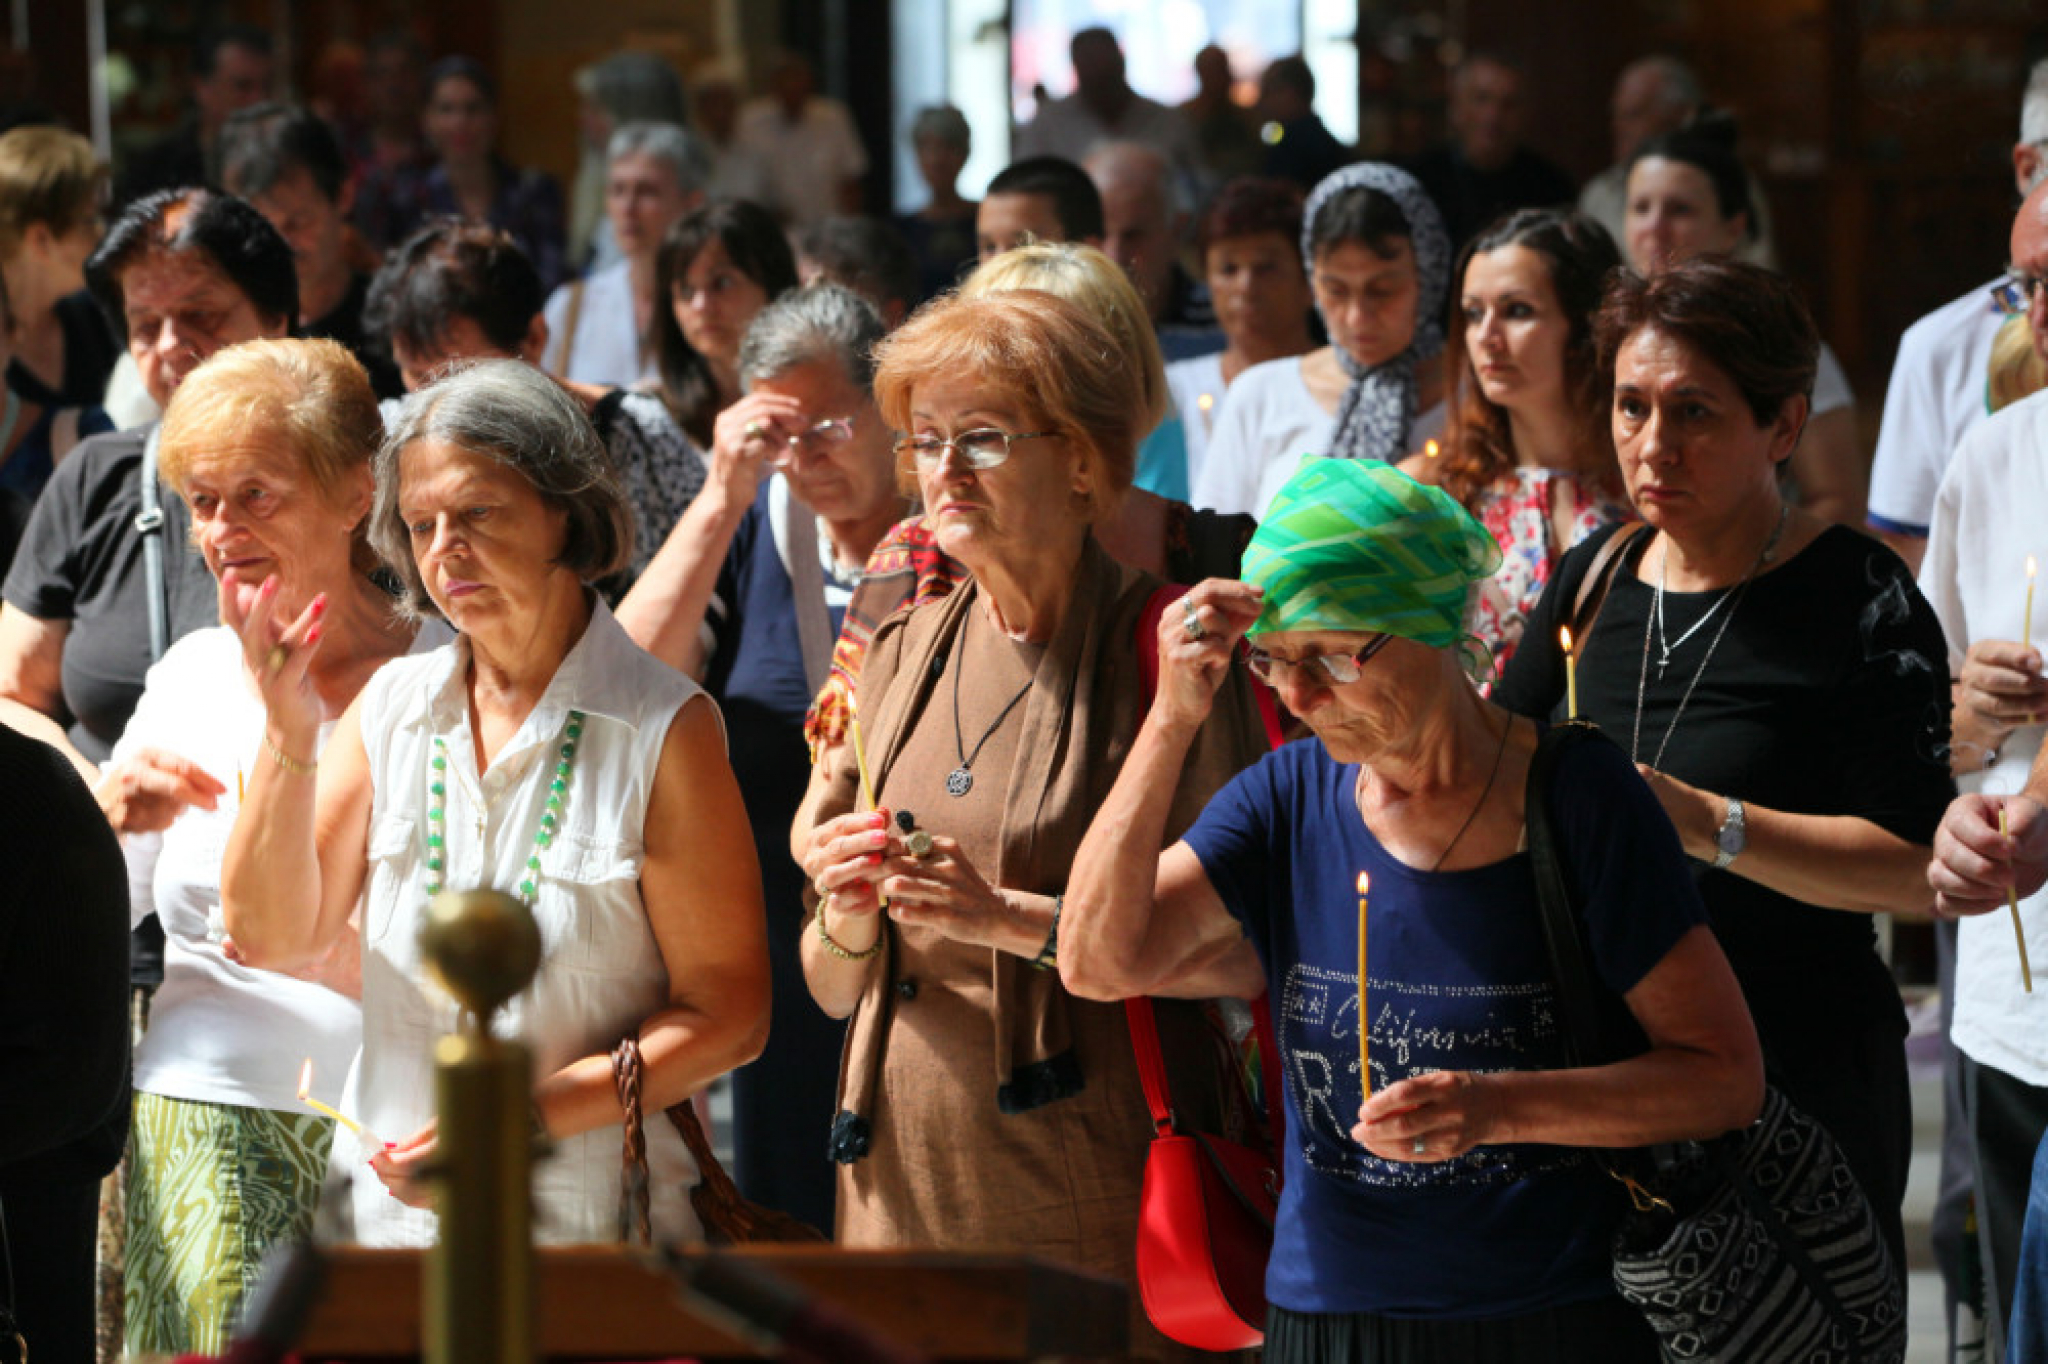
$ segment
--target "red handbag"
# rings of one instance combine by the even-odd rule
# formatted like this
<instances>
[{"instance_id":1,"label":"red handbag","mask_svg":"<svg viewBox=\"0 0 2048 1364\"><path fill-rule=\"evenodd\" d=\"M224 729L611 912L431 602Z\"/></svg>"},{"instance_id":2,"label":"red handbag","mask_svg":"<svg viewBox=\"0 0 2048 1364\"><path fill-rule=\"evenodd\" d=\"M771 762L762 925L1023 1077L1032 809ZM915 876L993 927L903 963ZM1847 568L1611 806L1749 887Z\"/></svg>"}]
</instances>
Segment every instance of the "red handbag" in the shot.
<instances>
[{"instance_id":1,"label":"red handbag","mask_svg":"<svg viewBox=\"0 0 2048 1364\"><path fill-rule=\"evenodd\" d=\"M1174 1112L1151 999L1125 1000L1137 1067L1155 1128L1143 1179L1135 1267L1148 1320L1164 1335L1181 1344L1208 1351L1231 1351L1261 1346L1266 1310L1264 1278L1272 1243L1280 1183L1277 1132L1271 1154L1209 1134L1181 1131ZM1267 1000L1264 996L1253 1003L1269 1118L1277 1118L1276 1090L1281 1080Z\"/></svg>"}]
</instances>

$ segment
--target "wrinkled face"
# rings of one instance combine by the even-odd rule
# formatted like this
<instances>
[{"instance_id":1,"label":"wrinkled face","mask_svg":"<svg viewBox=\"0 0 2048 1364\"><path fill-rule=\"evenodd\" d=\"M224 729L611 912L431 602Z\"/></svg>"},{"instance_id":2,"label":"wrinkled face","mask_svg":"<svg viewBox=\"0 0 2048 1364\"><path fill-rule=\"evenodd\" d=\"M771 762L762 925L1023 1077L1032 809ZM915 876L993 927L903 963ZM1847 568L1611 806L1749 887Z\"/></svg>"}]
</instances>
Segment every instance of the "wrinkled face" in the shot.
<instances>
[{"instance_id":1,"label":"wrinkled face","mask_svg":"<svg viewBox=\"0 0 2048 1364\"><path fill-rule=\"evenodd\" d=\"M976 230L979 260L984 263L1003 252L1028 242L1064 242L1066 237L1053 200L1049 195L1004 193L985 196L977 209Z\"/></svg>"},{"instance_id":2,"label":"wrinkled face","mask_svg":"<svg viewBox=\"0 0 2048 1364\"><path fill-rule=\"evenodd\" d=\"M1746 225L1744 215L1723 216L1711 180L1704 170L1687 162L1652 156L1637 161L1628 176L1624 235L1631 262L1639 273L1654 274L1670 265L1703 254L1727 254L1741 244Z\"/></svg>"},{"instance_id":3,"label":"wrinkled face","mask_svg":"<svg viewBox=\"0 0 2048 1364\"><path fill-rule=\"evenodd\" d=\"M1648 328L1628 337L1616 355L1611 429L1626 486L1639 514L1648 524L1677 534L1721 524L1758 496L1772 496L1778 467L1790 455L1806 413L1804 401L1790 401L1776 419L1759 426L1749 405L1727 372L1682 341Z\"/></svg>"},{"instance_id":4,"label":"wrinkled face","mask_svg":"<svg viewBox=\"0 0 2048 1364\"><path fill-rule=\"evenodd\" d=\"M706 358L723 365L735 364L740 343L754 317L769 301L764 288L733 265L723 243L713 237L690 262L674 290L673 303L677 325L690 345Z\"/></svg>"},{"instance_id":5,"label":"wrinkled face","mask_svg":"<svg viewBox=\"0 0 2048 1364\"><path fill-rule=\"evenodd\" d=\"M613 158L607 172L606 209L617 243L627 257L643 257L656 250L668 229L701 200L701 193L684 193L669 162L650 154L638 153Z\"/></svg>"},{"instance_id":6,"label":"wrinkled face","mask_svg":"<svg viewBox=\"0 0 2048 1364\"><path fill-rule=\"evenodd\" d=\"M194 84L194 98L204 126L217 129L233 113L261 102L271 96L273 63L269 55L230 41L216 51L213 73Z\"/></svg>"},{"instance_id":7,"label":"wrinkled face","mask_svg":"<svg viewBox=\"0 0 2048 1364\"><path fill-rule=\"evenodd\" d=\"M1244 344L1241 338L1294 337L1302 329L1311 300L1308 278L1303 271L1297 244L1280 231L1220 239L1211 243L1206 252L1206 277L1220 326L1235 346Z\"/></svg>"},{"instance_id":8,"label":"wrinkled face","mask_svg":"<svg viewBox=\"0 0 2048 1364\"><path fill-rule=\"evenodd\" d=\"M465 77L449 75L437 83L430 94L424 118L424 128L427 139L444 159L470 163L487 156L495 145L497 118L492 105L477 85Z\"/></svg>"},{"instance_id":9,"label":"wrinkled face","mask_svg":"<svg viewBox=\"0 0 2048 1364\"><path fill-rule=\"evenodd\" d=\"M1491 62L1479 61L1462 71L1454 82L1447 117L1468 161L1485 170L1505 165L1520 145L1523 115L1521 78L1513 69Z\"/></svg>"},{"instance_id":10,"label":"wrinkled face","mask_svg":"<svg viewBox=\"0 0 2048 1364\"><path fill-rule=\"evenodd\" d=\"M750 391L787 397L799 404L803 415L798 425L807 433L777 455L776 466L784 473L799 498L827 521L853 521L870 517L899 501L894 482L893 437L868 396L848 378L838 360L821 359L792 367L775 376L756 379ZM852 437L840 442L816 427L843 419L851 421Z\"/></svg>"},{"instance_id":11,"label":"wrinkled face","mask_svg":"<svg viewBox=\"0 0 2048 1364\"><path fill-rule=\"evenodd\" d=\"M1367 631L1298 630L1263 633L1250 642L1274 661L1269 680L1279 701L1310 728L1337 762L1366 762L1407 731L1422 688L1441 684L1433 649L1401 638L1389 639ZM1333 685L1321 668L1309 660L1327 656L1355 657L1372 646L1354 682Z\"/></svg>"},{"instance_id":12,"label":"wrinkled face","mask_svg":"<svg viewBox=\"0 0 2048 1364\"><path fill-rule=\"evenodd\" d=\"M1132 280L1155 315L1164 307L1170 287L1171 272L1178 247L1165 186L1134 175L1121 175L1102 188L1105 228L1104 250Z\"/></svg>"},{"instance_id":13,"label":"wrinkled face","mask_svg":"<svg viewBox=\"0 0 2048 1364\"><path fill-rule=\"evenodd\" d=\"M489 456L442 441L421 440L401 452L399 507L414 558L428 593L455 629L467 632L481 624L533 618L566 570L557 564L566 539L567 512L549 506L522 474Z\"/></svg>"},{"instance_id":14,"label":"wrinkled face","mask_svg":"<svg viewBox=\"0 0 2048 1364\"><path fill-rule=\"evenodd\" d=\"M302 299L319 295L349 273L345 250L347 221L346 204L327 198L307 171L296 168L275 182L266 192L249 199L291 247Z\"/></svg>"},{"instance_id":15,"label":"wrinkled face","mask_svg":"<svg viewBox=\"0 0 2048 1364\"><path fill-rule=\"evenodd\" d=\"M136 361L146 390L160 406L166 405L183 378L218 349L252 339L284 337L289 319L261 317L245 292L202 256L152 251L128 267L120 279L129 351Z\"/></svg>"},{"instance_id":16,"label":"wrinkled face","mask_svg":"<svg viewBox=\"0 0 2048 1364\"><path fill-rule=\"evenodd\" d=\"M1488 400L1510 411L1532 403L1558 401L1564 397L1566 351L1572 324L1558 300L1546 259L1525 246L1508 245L1489 252L1475 252L1467 265L1461 302L1466 353L1482 393Z\"/></svg>"},{"instance_id":17,"label":"wrinkled face","mask_svg":"<svg viewBox=\"0 0 2048 1364\"><path fill-rule=\"evenodd\" d=\"M1397 238L1393 258L1383 258L1362 242L1344 241L1321 249L1316 256L1312 276L1313 291L1331 340L1364 366L1376 366L1399 355L1412 342L1418 318L1420 283L1411 242Z\"/></svg>"},{"instance_id":18,"label":"wrinkled face","mask_svg":"<svg viewBox=\"0 0 2048 1364\"><path fill-rule=\"evenodd\" d=\"M278 577L281 610L294 615L322 591L339 592L348 582L355 529L370 506L372 483L367 462L351 476L344 496L336 502L323 490L303 458L287 444L284 435L267 426L230 432L189 465L179 491L190 508L193 540L210 571L238 594L241 611L248 612L265 577Z\"/></svg>"},{"instance_id":19,"label":"wrinkled face","mask_svg":"<svg viewBox=\"0 0 2048 1364\"><path fill-rule=\"evenodd\" d=\"M976 470L955 449L944 450L936 461L914 466L926 513L940 547L973 570L985 570L993 564L1027 561L1046 546L1077 535L1085 528L1076 511L1076 499L1090 492L1091 474L1076 442L1063 434L1013 442L1008 460L992 468ZM971 431L993 428L1015 434L1048 430L1048 422L984 375L964 375L921 382L912 389L910 436L950 439Z\"/></svg>"}]
</instances>

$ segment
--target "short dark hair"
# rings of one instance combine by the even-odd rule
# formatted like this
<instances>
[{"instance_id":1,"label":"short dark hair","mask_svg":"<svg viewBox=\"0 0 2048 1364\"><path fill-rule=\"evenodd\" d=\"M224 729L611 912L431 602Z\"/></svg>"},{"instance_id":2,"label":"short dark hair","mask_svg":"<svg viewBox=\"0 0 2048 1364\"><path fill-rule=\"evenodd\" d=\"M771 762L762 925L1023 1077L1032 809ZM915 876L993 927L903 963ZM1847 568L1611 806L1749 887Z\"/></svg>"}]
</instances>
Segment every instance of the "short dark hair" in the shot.
<instances>
[{"instance_id":1,"label":"short dark hair","mask_svg":"<svg viewBox=\"0 0 2048 1364\"><path fill-rule=\"evenodd\" d=\"M1313 70L1301 54L1292 54L1275 59L1265 69L1260 78L1261 87L1271 86L1294 91L1307 103L1313 103L1316 91L1316 83Z\"/></svg>"},{"instance_id":2,"label":"short dark hair","mask_svg":"<svg viewBox=\"0 0 2048 1364\"><path fill-rule=\"evenodd\" d=\"M1811 312L1797 287L1786 277L1762 267L1724 257L1704 256L1674 264L1648 279L1628 270L1614 274L1593 327L1601 366L1611 376L1620 347L1641 331L1652 330L1686 345L1725 372L1740 391L1760 427L1776 419L1792 397L1811 396L1821 343Z\"/></svg>"},{"instance_id":3,"label":"short dark hair","mask_svg":"<svg viewBox=\"0 0 2048 1364\"><path fill-rule=\"evenodd\" d=\"M196 78L207 79L213 75L222 49L231 46L238 46L267 57L274 56L274 44L271 34L261 27L242 23L228 23L209 27L200 32L194 41L191 60L192 73Z\"/></svg>"},{"instance_id":4,"label":"short dark hair","mask_svg":"<svg viewBox=\"0 0 2048 1364\"><path fill-rule=\"evenodd\" d=\"M1197 222L1195 240L1198 261L1206 265L1206 250L1218 241L1278 232L1294 250L1300 238L1305 194L1297 183L1286 179L1240 176L1225 183Z\"/></svg>"},{"instance_id":5,"label":"short dark hair","mask_svg":"<svg viewBox=\"0 0 2048 1364\"><path fill-rule=\"evenodd\" d=\"M238 195L251 198L264 194L296 171L304 171L329 203L339 202L349 177L348 159L331 125L304 108L269 101L233 113L223 125L219 143L223 183Z\"/></svg>"},{"instance_id":6,"label":"short dark hair","mask_svg":"<svg viewBox=\"0 0 2048 1364\"><path fill-rule=\"evenodd\" d=\"M445 217L418 229L391 253L370 284L365 305L365 330L388 346L398 342L415 351L439 349L453 321L462 317L474 322L495 348L516 355L545 300L545 292L532 261L507 232L488 225Z\"/></svg>"},{"instance_id":7,"label":"short dark hair","mask_svg":"<svg viewBox=\"0 0 2048 1364\"><path fill-rule=\"evenodd\" d=\"M1362 184L1337 192L1322 204L1309 228L1311 257L1317 257L1325 250L1347 242L1360 242L1384 260L1397 255L1398 243L1412 241L1413 234L1407 217L1393 197Z\"/></svg>"},{"instance_id":8,"label":"short dark hair","mask_svg":"<svg viewBox=\"0 0 2048 1364\"><path fill-rule=\"evenodd\" d=\"M921 279L916 261L902 233L889 222L866 216L837 216L823 219L806 230L799 241L798 256L819 266L827 278L867 299L878 307L889 301L900 301L907 309L916 305L921 295Z\"/></svg>"},{"instance_id":9,"label":"short dark hair","mask_svg":"<svg viewBox=\"0 0 2048 1364\"><path fill-rule=\"evenodd\" d=\"M495 107L498 101L496 85L482 64L473 58L458 54L441 58L429 68L424 86L430 99L439 85L450 79L460 78L468 81L476 87L487 103Z\"/></svg>"},{"instance_id":10,"label":"short dark hair","mask_svg":"<svg viewBox=\"0 0 2048 1364\"><path fill-rule=\"evenodd\" d=\"M244 200L205 189L181 188L157 191L132 204L111 227L86 264L85 275L89 289L125 346L128 337L125 313L124 277L129 268L154 252L202 257L240 290L258 314L291 325L297 321L299 302L297 276L291 248L262 214ZM182 210L177 228L167 231L166 220Z\"/></svg>"},{"instance_id":11,"label":"short dark hair","mask_svg":"<svg viewBox=\"0 0 2048 1364\"><path fill-rule=\"evenodd\" d=\"M1100 193L1086 171L1074 162L1055 156L1038 156L1011 163L990 181L984 197L1002 194L1043 196L1049 200L1067 241L1079 243L1090 239L1101 240L1105 235L1105 217Z\"/></svg>"},{"instance_id":12,"label":"short dark hair","mask_svg":"<svg viewBox=\"0 0 2048 1364\"><path fill-rule=\"evenodd\" d=\"M779 222L765 208L746 200L719 200L692 211L670 228L657 259L657 288L650 340L657 359L664 399L676 421L705 450L711 447L711 424L718 407L718 389L707 360L686 340L674 316L673 293L697 255L715 239L723 248L733 267L761 288L770 301L799 284L795 260Z\"/></svg>"},{"instance_id":13,"label":"short dark hair","mask_svg":"<svg viewBox=\"0 0 2048 1364\"><path fill-rule=\"evenodd\" d=\"M1740 214L1745 215L1745 236L1753 238L1758 230L1746 172L1735 152L1736 130L1732 120L1710 116L1676 131L1649 137L1629 157L1628 170L1646 158L1656 157L1692 166L1706 176L1714 191L1717 207L1724 220Z\"/></svg>"}]
</instances>

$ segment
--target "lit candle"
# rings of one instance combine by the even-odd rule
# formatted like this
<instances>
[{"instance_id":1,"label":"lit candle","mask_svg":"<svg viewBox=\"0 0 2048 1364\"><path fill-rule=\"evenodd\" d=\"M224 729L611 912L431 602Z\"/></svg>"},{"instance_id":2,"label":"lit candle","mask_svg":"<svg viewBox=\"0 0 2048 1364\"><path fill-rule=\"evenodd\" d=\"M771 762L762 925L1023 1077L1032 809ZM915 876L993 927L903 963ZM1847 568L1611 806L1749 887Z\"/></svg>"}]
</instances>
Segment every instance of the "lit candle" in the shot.
<instances>
[{"instance_id":1,"label":"lit candle","mask_svg":"<svg viewBox=\"0 0 2048 1364\"><path fill-rule=\"evenodd\" d=\"M1559 637L1564 654L1567 685L1567 720L1574 720L1578 719L1578 704L1576 686L1576 668L1572 637L1569 627L1561 627Z\"/></svg>"},{"instance_id":2,"label":"lit candle","mask_svg":"<svg viewBox=\"0 0 2048 1364\"><path fill-rule=\"evenodd\" d=\"M381 1143L359 1122L310 1095L313 1063L310 1057L303 1062L297 1093L298 1100L315 1111L330 1118L349 1130L365 1147L381 1147L389 1150L389 1143Z\"/></svg>"},{"instance_id":3,"label":"lit candle","mask_svg":"<svg viewBox=\"0 0 2048 1364\"><path fill-rule=\"evenodd\" d=\"M2030 554L2026 560L2025 567L2027 580L2021 642L2023 649L2031 647L2031 628L2035 580L2037 568L2036 557Z\"/></svg>"},{"instance_id":4,"label":"lit candle","mask_svg":"<svg viewBox=\"0 0 2048 1364\"><path fill-rule=\"evenodd\" d=\"M1440 451L1440 444L1435 438L1425 441L1424 452L1425 457L1431 459L1438 458Z\"/></svg>"},{"instance_id":5,"label":"lit candle","mask_svg":"<svg viewBox=\"0 0 2048 1364\"><path fill-rule=\"evenodd\" d=\"M1197 405L1200 411L1205 414L1211 411L1215 403L1214 394L1204 392L1198 396Z\"/></svg>"},{"instance_id":6,"label":"lit candle","mask_svg":"<svg viewBox=\"0 0 2048 1364\"><path fill-rule=\"evenodd\" d=\"M244 774L242 768L238 765L236 774L237 778L237 804L245 803L245 791Z\"/></svg>"},{"instance_id":7,"label":"lit candle","mask_svg":"<svg viewBox=\"0 0 2048 1364\"><path fill-rule=\"evenodd\" d=\"M1362 1093L1364 1098L1371 1098L1371 1078L1369 1066L1369 1025L1367 995L1367 942L1369 874L1361 870L1357 879L1358 909L1358 987L1359 1004L1358 1016Z\"/></svg>"},{"instance_id":8,"label":"lit candle","mask_svg":"<svg viewBox=\"0 0 2048 1364\"><path fill-rule=\"evenodd\" d=\"M2028 952L2018 905L2016 887L2008 887L2008 905L2016 937L2025 992L2031 993L2031 972ZM2002 804L1999 811L1999 828L2002 837L2010 840L2007 811Z\"/></svg>"}]
</instances>

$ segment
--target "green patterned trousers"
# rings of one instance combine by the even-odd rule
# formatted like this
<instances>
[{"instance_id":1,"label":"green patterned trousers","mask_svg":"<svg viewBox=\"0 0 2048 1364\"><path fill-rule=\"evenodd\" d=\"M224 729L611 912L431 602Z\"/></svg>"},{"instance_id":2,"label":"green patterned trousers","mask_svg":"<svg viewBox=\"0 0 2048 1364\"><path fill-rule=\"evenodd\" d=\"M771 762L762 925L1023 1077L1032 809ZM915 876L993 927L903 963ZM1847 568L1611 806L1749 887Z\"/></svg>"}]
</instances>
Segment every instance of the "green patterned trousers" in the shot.
<instances>
[{"instance_id":1,"label":"green patterned trousers","mask_svg":"<svg viewBox=\"0 0 2048 1364\"><path fill-rule=\"evenodd\" d=\"M328 1164L334 1124L324 1117L136 1094L127 1211L125 1318L129 1354L223 1354L242 1296L254 1282L264 1252L277 1241L304 1236L310 1228Z\"/></svg>"}]
</instances>

